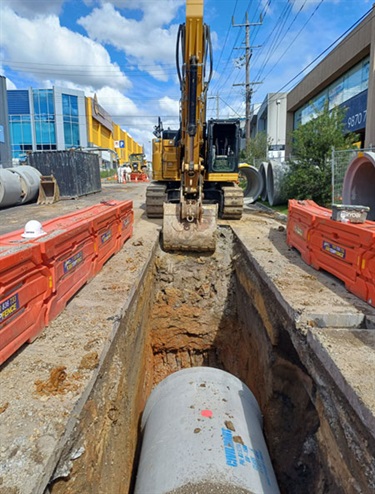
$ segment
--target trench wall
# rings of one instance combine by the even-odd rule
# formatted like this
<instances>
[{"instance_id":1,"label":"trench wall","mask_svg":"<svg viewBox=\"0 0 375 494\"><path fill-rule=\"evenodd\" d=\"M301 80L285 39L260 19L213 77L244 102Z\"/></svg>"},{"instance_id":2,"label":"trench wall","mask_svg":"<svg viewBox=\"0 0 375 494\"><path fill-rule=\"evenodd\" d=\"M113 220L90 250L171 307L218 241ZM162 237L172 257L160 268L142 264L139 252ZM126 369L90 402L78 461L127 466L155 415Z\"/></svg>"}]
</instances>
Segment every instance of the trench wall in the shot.
<instances>
[{"instance_id":1,"label":"trench wall","mask_svg":"<svg viewBox=\"0 0 375 494\"><path fill-rule=\"evenodd\" d=\"M158 251L145 268L138 287L133 293L127 309L119 322L119 327L93 390L78 421L72 439L63 454L56 472L69 466L70 476L51 482L49 489L50 494L86 492L94 493L132 493L140 444L139 423L142 411L152 387L172 372L187 367L203 365L221 368L235 375L247 384L256 396L264 416L264 431L281 491L287 493L325 493L370 492L375 470L373 455L375 444L348 401L308 344L306 328L296 323L296 315L247 248L227 228L222 230L218 252L213 256L189 256L169 255ZM85 452L72 462L72 455L80 449Z\"/></svg>"}]
</instances>

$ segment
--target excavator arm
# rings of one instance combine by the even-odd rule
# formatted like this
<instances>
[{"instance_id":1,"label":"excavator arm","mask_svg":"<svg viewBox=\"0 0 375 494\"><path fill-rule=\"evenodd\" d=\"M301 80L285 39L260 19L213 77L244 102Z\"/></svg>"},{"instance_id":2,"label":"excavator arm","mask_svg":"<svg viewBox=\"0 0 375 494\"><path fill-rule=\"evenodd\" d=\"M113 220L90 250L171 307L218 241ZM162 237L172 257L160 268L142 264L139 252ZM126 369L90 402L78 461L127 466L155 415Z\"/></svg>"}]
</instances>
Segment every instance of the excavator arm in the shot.
<instances>
[{"instance_id":1,"label":"excavator arm","mask_svg":"<svg viewBox=\"0 0 375 494\"><path fill-rule=\"evenodd\" d=\"M209 28L203 21L203 0L187 0L186 7L186 22L179 27L176 50L176 62L181 91L180 112L181 181L180 192L180 199L178 204L164 204L163 241L164 248L168 250L185 250L208 251L215 250L216 241L215 237L217 222L217 205L203 205L203 185L206 162L206 152L204 135L206 118L206 104L208 85L210 81L212 72L212 52ZM209 69L206 74L207 65Z\"/></svg>"}]
</instances>

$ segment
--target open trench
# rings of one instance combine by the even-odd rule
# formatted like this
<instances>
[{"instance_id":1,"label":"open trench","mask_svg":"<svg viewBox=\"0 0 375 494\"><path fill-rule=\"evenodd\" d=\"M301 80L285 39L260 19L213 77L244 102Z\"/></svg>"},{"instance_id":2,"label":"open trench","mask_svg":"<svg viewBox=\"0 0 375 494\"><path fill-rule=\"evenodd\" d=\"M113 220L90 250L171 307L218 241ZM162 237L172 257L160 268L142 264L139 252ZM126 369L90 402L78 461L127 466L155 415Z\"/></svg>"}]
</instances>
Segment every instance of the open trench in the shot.
<instances>
[{"instance_id":1,"label":"open trench","mask_svg":"<svg viewBox=\"0 0 375 494\"><path fill-rule=\"evenodd\" d=\"M197 366L219 367L241 379L254 393L264 416L264 433L281 492L288 493L344 493L357 472L348 472L340 446L340 431L335 438L322 412L323 406L314 381L308 374L290 337L290 330L294 323L261 279L255 275L229 227L220 227L216 252L212 255L166 253L158 248L150 264L144 271L142 282L121 322L105 363L57 467L48 489L51 494L88 493L133 493L141 440L139 423L146 401L152 389L164 378L177 370ZM67 468L71 473L63 475Z\"/></svg>"}]
</instances>

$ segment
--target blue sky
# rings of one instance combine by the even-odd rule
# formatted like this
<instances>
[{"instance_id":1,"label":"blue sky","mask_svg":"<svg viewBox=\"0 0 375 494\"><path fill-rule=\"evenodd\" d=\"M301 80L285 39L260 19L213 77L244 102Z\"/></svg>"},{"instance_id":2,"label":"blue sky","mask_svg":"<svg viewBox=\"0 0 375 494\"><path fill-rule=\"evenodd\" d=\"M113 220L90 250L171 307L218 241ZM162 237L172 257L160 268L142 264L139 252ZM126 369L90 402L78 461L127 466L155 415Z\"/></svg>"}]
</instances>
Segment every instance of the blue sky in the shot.
<instances>
[{"instance_id":1,"label":"blue sky","mask_svg":"<svg viewBox=\"0 0 375 494\"><path fill-rule=\"evenodd\" d=\"M178 25L184 22L186 0L0 0L0 74L7 76L8 89L19 88L60 86L81 89L90 97L96 92L99 102L131 136L144 146L148 156L153 131L158 115L162 116L165 128L178 126L178 103L180 95L175 66L175 42ZM245 28L232 27L232 16L236 24L244 24L247 11L250 23L258 23L262 14L262 25L250 27L250 42L253 47L250 74L251 81L260 83L253 86L252 103L261 103L267 93L290 90L308 71L293 79L367 12L374 0L205 0L204 19L211 29L213 45L214 73L209 92L208 117L216 117L218 100L220 117L245 116L244 87L239 85L245 82L245 69L243 64Z\"/></svg>"}]
</instances>

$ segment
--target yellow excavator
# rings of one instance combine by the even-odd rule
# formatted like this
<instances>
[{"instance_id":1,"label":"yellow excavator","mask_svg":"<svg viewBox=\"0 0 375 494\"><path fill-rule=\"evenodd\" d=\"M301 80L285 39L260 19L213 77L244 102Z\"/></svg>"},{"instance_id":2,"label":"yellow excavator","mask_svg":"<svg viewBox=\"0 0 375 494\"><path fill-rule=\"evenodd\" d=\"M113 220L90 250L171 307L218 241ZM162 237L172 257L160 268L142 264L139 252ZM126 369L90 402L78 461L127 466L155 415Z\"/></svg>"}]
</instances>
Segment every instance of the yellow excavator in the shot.
<instances>
[{"instance_id":1,"label":"yellow excavator","mask_svg":"<svg viewBox=\"0 0 375 494\"><path fill-rule=\"evenodd\" d=\"M164 129L160 117L154 133L152 166L154 182L146 189L146 213L149 218L163 217L163 246L164 250L207 251L215 251L216 244L217 216L226 219L240 219L243 211L243 191L238 185L239 159L241 132L239 119L213 120L206 121L206 104L208 87L212 73L212 48L209 28L203 21L203 0L186 0L186 23L179 26L176 49L176 63L181 92L180 109L180 126L178 130Z\"/></svg>"}]
</instances>

